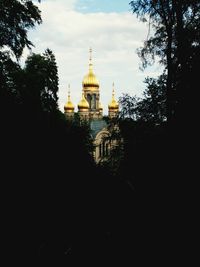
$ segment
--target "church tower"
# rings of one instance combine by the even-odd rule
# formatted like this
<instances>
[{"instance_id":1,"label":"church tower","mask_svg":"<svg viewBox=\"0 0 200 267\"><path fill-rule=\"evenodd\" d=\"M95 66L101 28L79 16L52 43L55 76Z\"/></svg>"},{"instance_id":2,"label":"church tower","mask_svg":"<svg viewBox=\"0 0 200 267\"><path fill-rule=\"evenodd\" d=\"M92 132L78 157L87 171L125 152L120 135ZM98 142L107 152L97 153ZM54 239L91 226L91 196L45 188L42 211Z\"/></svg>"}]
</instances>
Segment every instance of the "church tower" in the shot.
<instances>
[{"instance_id":1,"label":"church tower","mask_svg":"<svg viewBox=\"0 0 200 267\"><path fill-rule=\"evenodd\" d=\"M117 116L119 112L119 104L115 99L115 93L114 82L113 84L112 95L112 99L108 106L108 114L109 118L113 118L117 117Z\"/></svg>"},{"instance_id":2,"label":"church tower","mask_svg":"<svg viewBox=\"0 0 200 267\"><path fill-rule=\"evenodd\" d=\"M82 82L82 96L80 101L78 105L78 113L81 119L84 119L89 120L92 125L95 125L96 129L101 124L103 125L100 121L102 122L103 118L103 108L100 101L100 85L98 80L93 70L92 55L92 50L90 47L89 52L89 69L88 74L85 75ZM108 115L111 119L118 116L119 110L119 104L115 99L115 93L114 82L113 84L112 95L112 99L108 106ZM68 96L68 100L64 107L64 109L65 115L67 119L72 119L74 116L74 111L75 109L70 97L70 85L69 87Z\"/></svg>"},{"instance_id":3,"label":"church tower","mask_svg":"<svg viewBox=\"0 0 200 267\"><path fill-rule=\"evenodd\" d=\"M114 126L114 129L118 130L118 126L117 128L115 121L113 121L115 124L112 124L112 129L110 127L107 122L103 117L103 108L100 102L100 85L98 80L93 70L92 55L92 50L90 47L89 54L89 69L88 74L85 75L82 82L82 94L80 102L78 104L78 114L81 120L87 121L91 131L91 136L93 139L93 143L94 147L93 154L96 163L99 163L109 158L112 149L118 146L118 142L115 138L111 137L111 132ZM114 82L113 84L112 93L112 97L111 101L108 105L108 115L110 119L117 118L119 111L119 104L115 98L115 93ZM68 96L68 100L64 107L65 116L69 120L73 120L74 116L74 106L71 101L70 94L70 85L69 87Z\"/></svg>"},{"instance_id":4,"label":"church tower","mask_svg":"<svg viewBox=\"0 0 200 267\"><path fill-rule=\"evenodd\" d=\"M67 119L73 119L74 115L74 106L72 102L71 103L70 92L70 85L68 85L68 100L64 107L64 112Z\"/></svg>"},{"instance_id":5,"label":"church tower","mask_svg":"<svg viewBox=\"0 0 200 267\"><path fill-rule=\"evenodd\" d=\"M83 92L84 96L87 101L89 105L89 118L92 119L98 119L102 118L103 114L103 109L100 102L100 97L99 86L100 88L99 82L93 70L92 55L92 50L90 47L89 54L89 70L88 74L84 76L82 84L83 88Z\"/></svg>"},{"instance_id":6,"label":"church tower","mask_svg":"<svg viewBox=\"0 0 200 267\"><path fill-rule=\"evenodd\" d=\"M82 97L79 103L78 104L78 112L81 119L83 119L88 120L89 118L89 104L85 97L84 92L82 92Z\"/></svg>"}]
</instances>

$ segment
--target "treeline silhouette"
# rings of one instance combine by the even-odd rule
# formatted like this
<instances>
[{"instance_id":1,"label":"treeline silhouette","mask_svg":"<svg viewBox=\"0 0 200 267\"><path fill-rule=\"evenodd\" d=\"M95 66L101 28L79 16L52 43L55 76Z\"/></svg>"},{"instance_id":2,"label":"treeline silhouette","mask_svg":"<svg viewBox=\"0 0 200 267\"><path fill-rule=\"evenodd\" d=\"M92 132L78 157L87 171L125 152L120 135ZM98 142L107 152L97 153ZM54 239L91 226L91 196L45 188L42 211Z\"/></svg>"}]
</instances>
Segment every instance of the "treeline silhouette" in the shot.
<instances>
[{"instance_id":1,"label":"treeline silhouette","mask_svg":"<svg viewBox=\"0 0 200 267\"><path fill-rule=\"evenodd\" d=\"M46 103L46 96L43 103L42 93L35 100L34 105L29 104L32 97L30 88L35 88L34 80L39 90L37 75L32 83L26 84L27 78L20 79L21 86L26 90L30 89L29 96L22 98L17 89L14 95L1 97L1 170L2 184L6 214L5 218L6 226L6 237L8 244L8 259L23 262L28 265L41 266L51 264L69 263L72 259L76 261L80 257L86 261L96 259L105 264L105 260L116 261L128 259L135 261L150 249L151 232L154 228L154 239L157 234L155 227L148 219L154 220L157 212L150 209L157 201L152 202L155 192L153 182L157 189L160 185L152 176L160 162L152 166L150 158L154 157L156 146L163 150L157 143L160 137L153 136L154 130L144 123L134 129L134 122L124 122L123 138L129 141L125 145L125 155L118 174L114 176L110 170L100 166L96 166L90 153L90 140L87 125L81 126L79 120L72 122L67 122L64 116L57 108L55 104L56 100L51 99L49 107ZM42 85L42 91L47 89ZM32 69L31 75L35 74ZM28 75L27 71L23 75Z\"/></svg>"},{"instance_id":2,"label":"treeline silhouette","mask_svg":"<svg viewBox=\"0 0 200 267\"><path fill-rule=\"evenodd\" d=\"M1 166L1 172L5 214L4 218L6 233L6 240L8 247L8 261L13 259L27 265L42 266L54 263L54 264L69 263L73 258L73 262L80 258L86 261L96 258L103 262L109 258L114 260L133 254L132 248L136 240L136 231L134 227L133 214L135 207L134 194L128 185L102 168L95 165L85 146L85 129L75 125L68 124L59 112L46 116L42 114L36 117L25 109L18 111L16 105L11 114L1 113L6 122L1 124L1 151L2 155Z\"/></svg>"},{"instance_id":3,"label":"treeline silhouette","mask_svg":"<svg viewBox=\"0 0 200 267\"><path fill-rule=\"evenodd\" d=\"M124 94L120 101L122 108L118 121L123 148L113 151L111 161L97 166L92 157L92 142L88 125L81 122L78 117L74 121L68 122L58 108L58 89L59 81L55 56L49 48L42 54L30 54L23 67L18 63L24 48L32 45L27 36L27 30L41 22L40 10L30 1L0 1L0 97L0 111L1 173L3 204L3 229L5 237L2 242L6 252L7 265L11 265L11 261L25 266L72 265L79 259L83 263L108 265L115 264L140 264L170 261L178 253L176 247L182 239L180 232L181 228L177 216L183 207L175 198L180 198L179 191L183 183L176 179L185 161L183 151L182 132L184 125L185 90L195 86L197 79L196 73L199 68L199 43L198 34L195 30L199 22L199 1L169 1L163 6L163 1L130 1L134 12L141 17L146 14L151 16L153 24L159 26L154 38L149 40L140 54L144 61L149 52L160 56L165 68L164 74L156 79L146 78L147 87L142 100ZM176 15L171 17L176 19L165 26L165 18L170 10ZM183 49L182 44L187 45L187 55L183 61ZM187 15L182 21L181 7ZM181 27L181 22L185 22L187 27ZM172 35L172 40L166 39L166 32L168 37ZM183 94L179 93L182 85ZM186 32L188 37L187 42L185 36ZM191 22L186 24L187 19Z\"/></svg>"},{"instance_id":4,"label":"treeline silhouette","mask_svg":"<svg viewBox=\"0 0 200 267\"><path fill-rule=\"evenodd\" d=\"M40 55L33 54L29 56L23 68L16 62L12 61L8 53L1 53L1 134L1 173L5 214L4 219L6 232L5 241L7 252L7 261L15 261L25 265L41 266L51 264L66 264L81 257L86 261L91 261L96 258L103 262L107 259L115 260L132 255L132 251L136 238L133 218L132 213L134 209L134 194L127 184L120 178L112 175L110 171L94 163L91 153L91 140L88 125L84 124L77 118L71 122L67 122L63 113L58 110L57 99L58 84L57 69L55 58L51 50L46 50L44 54Z\"/></svg>"}]
</instances>

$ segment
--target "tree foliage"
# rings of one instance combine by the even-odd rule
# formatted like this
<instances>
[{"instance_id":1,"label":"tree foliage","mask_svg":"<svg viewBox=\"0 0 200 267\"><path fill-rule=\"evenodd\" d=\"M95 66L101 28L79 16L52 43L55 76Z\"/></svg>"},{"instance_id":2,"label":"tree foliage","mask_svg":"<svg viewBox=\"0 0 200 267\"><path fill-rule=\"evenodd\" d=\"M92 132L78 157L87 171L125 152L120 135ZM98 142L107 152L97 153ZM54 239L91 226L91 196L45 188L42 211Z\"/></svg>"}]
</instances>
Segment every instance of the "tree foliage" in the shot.
<instances>
[{"instance_id":1,"label":"tree foliage","mask_svg":"<svg viewBox=\"0 0 200 267\"><path fill-rule=\"evenodd\" d=\"M32 42L28 38L27 33L29 29L34 28L35 24L39 24L42 22L40 12L37 6L34 5L32 1L28 0L0 0L0 33L1 31L0 40L0 49L8 49L13 52L17 59L21 56L24 48L33 46Z\"/></svg>"},{"instance_id":2,"label":"tree foliage","mask_svg":"<svg viewBox=\"0 0 200 267\"><path fill-rule=\"evenodd\" d=\"M128 94L124 94L119 98L120 108L120 117L123 118L130 118L134 120L137 120L138 116L137 110L137 106L139 99L137 96L131 96Z\"/></svg>"},{"instance_id":3,"label":"tree foliage","mask_svg":"<svg viewBox=\"0 0 200 267\"><path fill-rule=\"evenodd\" d=\"M149 77L145 79L145 83L147 84L147 88L145 90L143 94L143 99L142 99L138 102L137 109L138 118L141 120L154 123L154 124L158 123L157 124L161 123L166 120L166 79L165 75L161 75L158 79L149 78Z\"/></svg>"},{"instance_id":4,"label":"tree foliage","mask_svg":"<svg viewBox=\"0 0 200 267\"><path fill-rule=\"evenodd\" d=\"M58 102L58 73L56 61L53 52L48 48L43 55L37 54L33 54L28 57L25 63L24 73L25 77L25 84L22 91L22 95L26 104L27 102L30 108L41 110L47 112L55 111L58 106L57 100Z\"/></svg>"},{"instance_id":5,"label":"tree foliage","mask_svg":"<svg viewBox=\"0 0 200 267\"><path fill-rule=\"evenodd\" d=\"M198 67L196 63L199 62L199 53L200 41L198 28L200 23L200 4L198 0L184 1L176 0L166 1L160 0L156 1L142 0L136 0L130 2L131 7L133 12L144 21L148 21L150 29L153 28L153 35L148 35L148 37L144 44L143 48L139 49L139 54L142 59L143 67L153 63L157 55L160 59L160 62L166 67L167 73L167 81L166 85L167 93L167 117L169 122L184 119L185 112L183 112L186 102L186 91L191 90L191 85L196 81L195 76Z\"/></svg>"},{"instance_id":6,"label":"tree foliage","mask_svg":"<svg viewBox=\"0 0 200 267\"><path fill-rule=\"evenodd\" d=\"M130 96L129 94L125 94L121 96L119 100L121 108L120 115L121 119L128 118L137 121L152 122L150 123L158 124L164 122L166 119L166 75L161 75L158 79L154 79L149 77L144 80L147 85L142 98L134 97Z\"/></svg>"},{"instance_id":7,"label":"tree foliage","mask_svg":"<svg viewBox=\"0 0 200 267\"><path fill-rule=\"evenodd\" d=\"M9 1L5 0L1 0L0 3L0 71L0 94L1 110L12 113L13 113L14 109L16 113L19 107L14 105L22 103L22 99L20 93L24 86L24 76L20 65L16 63L13 56L18 60L22 54L24 48L26 47L30 48L33 45L29 39L27 34L29 29L34 28L35 24L39 24L42 22L40 14L38 7L34 5L32 1L24 0L11 0Z\"/></svg>"},{"instance_id":8,"label":"tree foliage","mask_svg":"<svg viewBox=\"0 0 200 267\"><path fill-rule=\"evenodd\" d=\"M19 101L18 80L18 75L21 69L21 68L19 64L15 62L14 63L7 52L1 53L0 51L0 109L2 110L4 109L8 111L15 104Z\"/></svg>"}]
</instances>

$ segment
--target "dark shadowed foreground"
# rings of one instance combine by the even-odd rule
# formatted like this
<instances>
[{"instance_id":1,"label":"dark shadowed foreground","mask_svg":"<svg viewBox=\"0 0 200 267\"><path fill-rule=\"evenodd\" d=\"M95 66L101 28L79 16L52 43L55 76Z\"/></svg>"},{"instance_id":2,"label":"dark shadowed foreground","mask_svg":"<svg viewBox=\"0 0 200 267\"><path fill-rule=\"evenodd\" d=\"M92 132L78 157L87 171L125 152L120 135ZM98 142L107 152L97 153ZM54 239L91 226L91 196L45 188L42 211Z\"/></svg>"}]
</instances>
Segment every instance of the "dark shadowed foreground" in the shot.
<instances>
[{"instance_id":1,"label":"dark shadowed foreground","mask_svg":"<svg viewBox=\"0 0 200 267\"><path fill-rule=\"evenodd\" d=\"M1 173L3 197L3 208L5 212L3 219L5 224L4 233L6 237L4 245L8 254L6 259L28 266L47 266L51 264L59 266L63 264L69 265L79 260L83 263L91 263L95 264L101 262L105 266L121 261L126 267L126 260L136 264L146 262L165 262L174 255L174 234L176 227L176 210L172 204L174 197L172 188L176 183L172 178L171 174L172 169L168 164L174 164L175 154L171 156L171 162L166 161L167 153L167 137L165 130L153 135L141 136L137 144L130 144L135 150L126 154L132 157L125 159L118 174L114 176L104 168L96 167L85 149L78 132L70 131L63 120L52 120L50 126L31 121L23 125L23 119L18 120L14 119L11 124L8 119L3 125L1 135L2 141L2 164Z\"/></svg>"}]
</instances>

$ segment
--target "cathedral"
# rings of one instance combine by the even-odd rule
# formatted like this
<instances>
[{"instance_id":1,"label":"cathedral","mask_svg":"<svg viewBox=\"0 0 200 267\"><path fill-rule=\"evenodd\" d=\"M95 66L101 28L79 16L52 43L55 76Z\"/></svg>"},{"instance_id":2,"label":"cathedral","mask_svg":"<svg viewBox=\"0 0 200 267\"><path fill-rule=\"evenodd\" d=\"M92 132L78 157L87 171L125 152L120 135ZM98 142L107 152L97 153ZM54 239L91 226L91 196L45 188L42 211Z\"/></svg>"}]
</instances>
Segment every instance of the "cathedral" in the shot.
<instances>
[{"instance_id":1,"label":"cathedral","mask_svg":"<svg viewBox=\"0 0 200 267\"><path fill-rule=\"evenodd\" d=\"M85 75L82 82L82 94L80 102L78 104L78 113L81 120L87 120L89 123L93 140L94 148L94 160L98 163L105 158L109 154L112 147L116 145L116 140L108 141L108 137L110 136L107 123L103 118L103 108L100 101L100 85L98 80L93 70L92 55L92 49L90 49L89 64L89 69L88 74ZM115 99L115 95L114 84L113 82L112 97L111 101L108 105L108 117L111 119L118 117L119 108L119 104ZM68 100L64 107L64 112L67 120L73 119L75 112L75 105L71 102L70 93L70 89L68 92Z\"/></svg>"}]
</instances>

